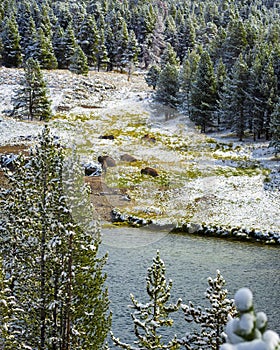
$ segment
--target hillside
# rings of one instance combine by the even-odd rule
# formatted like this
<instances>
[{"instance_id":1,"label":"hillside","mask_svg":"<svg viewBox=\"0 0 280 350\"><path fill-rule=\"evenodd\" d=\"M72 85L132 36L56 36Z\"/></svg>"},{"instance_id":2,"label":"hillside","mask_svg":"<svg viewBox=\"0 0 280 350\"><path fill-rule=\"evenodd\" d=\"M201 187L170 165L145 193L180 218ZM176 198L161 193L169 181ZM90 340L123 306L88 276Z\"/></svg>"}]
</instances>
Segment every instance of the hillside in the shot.
<instances>
[{"instance_id":1,"label":"hillside","mask_svg":"<svg viewBox=\"0 0 280 350\"><path fill-rule=\"evenodd\" d=\"M106 176L101 178L85 177L92 187L92 198L99 217L106 220L112 220L111 212L113 208L118 209L121 218L135 224L142 224L147 220L162 225L167 224L174 227L187 223L243 228L251 230L279 232L279 162L268 145L268 141L252 142L252 138L239 143L231 134L201 134L187 116L153 102L150 98L151 90L147 89L142 75L135 75L129 83L126 75L111 73L98 73L92 72L88 78L75 76L67 72L56 71L46 74L54 109L65 108L50 121L53 132L69 147L76 145L84 165L89 163L98 166L97 158L101 155L110 155L116 162L118 166L107 169ZM2 139L1 144L22 143L23 136L35 135L41 127L41 123L19 122L5 118L0 123ZM141 170L147 166L156 169L160 176L154 178L147 175L141 175ZM99 86L99 90L94 93L87 88L82 103L80 98L81 86ZM121 160L122 154L130 154L138 160L132 163ZM8 87L2 91L1 99L7 108ZM103 135L114 135L114 140L99 138ZM11 69L8 74L17 76L20 72ZM132 222L134 217L145 220ZM150 135L151 141L144 135ZM2 69L5 75L7 71Z\"/></svg>"}]
</instances>

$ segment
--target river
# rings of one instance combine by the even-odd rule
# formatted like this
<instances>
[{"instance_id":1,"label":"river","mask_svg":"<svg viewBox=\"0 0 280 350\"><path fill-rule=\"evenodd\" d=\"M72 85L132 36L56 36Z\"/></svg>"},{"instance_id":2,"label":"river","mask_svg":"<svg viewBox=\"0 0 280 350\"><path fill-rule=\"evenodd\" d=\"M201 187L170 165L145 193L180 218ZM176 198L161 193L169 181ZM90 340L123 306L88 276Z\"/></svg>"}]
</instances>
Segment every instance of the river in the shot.
<instances>
[{"instance_id":1,"label":"river","mask_svg":"<svg viewBox=\"0 0 280 350\"><path fill-rule=\"evenodd\" d=\"M152 265L152 260L158 249L162 260L166 263L166 279L173 279L173 284L170 301L175 302L178 298L182 298L184 304L193 301L195 306L210 306L204 295L208 286L207 279L210 276L214 278L218 268L226 281L226 287L229 292L228 296L232 298L237 290L242 287L248 287L253 291L255 311L264 311L268 317L268 328L280 333L279 301L280 279L280 269L279 248L243 242L237 242L214 238L207 238L185 235L170 234L166 231L150 231L145 229L127 228L104 228L102 232L102 243L100 251L110 253L105 269L108 276L107 282L111 303L111 309L113 313L112 328L115 335L125 342L132 344L135 339L133 331L133 322L130 315L132 310L127 307L130 303L130 292L134 295L138 301L144 303L148 302L148 297L146 293L146 269ZM176 334L181 338L191 327L183 318L182 312L175 319L170 335ZM110 349L115 349L112 344Z\"/></svg>"}]
</instances>

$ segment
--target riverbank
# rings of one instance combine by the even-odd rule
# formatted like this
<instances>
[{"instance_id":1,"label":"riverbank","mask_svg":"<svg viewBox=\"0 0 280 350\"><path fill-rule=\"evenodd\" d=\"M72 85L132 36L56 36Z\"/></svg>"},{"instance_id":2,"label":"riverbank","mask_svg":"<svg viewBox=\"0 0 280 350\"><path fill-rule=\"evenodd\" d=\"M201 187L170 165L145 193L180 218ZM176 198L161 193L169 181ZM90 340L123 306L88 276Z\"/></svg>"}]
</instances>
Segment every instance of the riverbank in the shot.
<instances>
[{"instance_id":1,"label":"riverbank","mask_svg":"<svg viewBox=\"0 0 280 350\"><path fill-rule=\"evenodd\" d=\"M114 159L116 166L107 169L106 176L84 178L91 185L92 199L96 209L96 216L102 221L117 221L114 213L118 212L121 218L131 218L127 220L120 220L124 225L131 224L135 226L148 222L160 227L167 225L172 229L186 231L186 227L204 227L202 234L210 235L214 227L220 236L230 236L224 232L237 232L234 236L252 236L255 231L259 242L259 232L263 233L269 243L276 239L280 229L279 210L280 206L279 193L280 163L266 141L252 142L248 139L241 143L229 134L202 135L185 115L153 103L150 98L151 92L146 85L143 75L135 75L129 83L126 75L114 73L105 73L91 72L89 77L80 77L64 71L46 73L55 112L55 116L49 123L54 134L69 148L75 145L80 155L82 164L97 164L98 157L108 155ZM42 123L10 120L4 113L11 108L9 100L19 71L6 69L0 71L0 75L9 76L9 80L2 78L3 88L0 93L0 120L0 146L21 145L24 141L27 146L36 140L36 136L42 127ZM140 171L150 166L158 172L158 177L152 177ZM135 158L134 162L125 161L123 156L127 154ZM109 139L101 136L111 135Z\"/></svg>"}]
</instances>

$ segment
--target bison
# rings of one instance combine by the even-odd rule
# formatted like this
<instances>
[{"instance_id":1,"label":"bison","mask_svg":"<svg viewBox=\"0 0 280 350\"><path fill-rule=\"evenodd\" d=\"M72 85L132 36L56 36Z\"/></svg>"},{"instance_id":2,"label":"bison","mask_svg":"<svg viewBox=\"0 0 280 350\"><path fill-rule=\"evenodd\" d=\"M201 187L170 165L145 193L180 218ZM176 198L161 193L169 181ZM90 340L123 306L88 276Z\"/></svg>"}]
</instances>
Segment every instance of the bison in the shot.
<instances>
[{"instance_id":1,"label":"bison","mask_svg":"<svg viewBox=\"0 0 280 350\"><path fill-rule=\"evenodd\" d=\"M149 175L153 177L155 177L159 176L159 175L156 169L149 167L147 167L141 170L141 174L144 174Z\"/></svg>"},{"instance_id":2,"label":"bison","mask_svg":"<svg viewBox=\"0 0 280 350\"><path fill-rule=\"evenodd\" d=\"M98 137L100 138L98 139L102 139L113 140L115 139L114 135L102 135Z\"/></svg>"},{"instance_id":3,"label":"bison","mask_svg":"<svg viewBox=\"0 0 280 350\"><path fill-rule=\"evenodd\" d=\"M156 138L148 134L144 135L142 138L142 140L147 141L153 143L157 142L156 141Z\"/></svg>"},{"instance_id":4,"label":"bison","mask_svg":"<svg viewBox=\"0 0 280 350\"><path fill-rule=\"evenodd\" d=\"M98 162L101 163L103 169L104 168L111 167L115 167L116 165L116 163L114 159L109 156L99 156L98 158Z\"/></svg>"},{"instance_id":5,"label":"bison","mask_svg":"<svg viewBox=\"0 0 280 350\"><path fill-rule=\"evenodd\" d=\"M120 158L122 161L129 162L134 162L138 160L134 157L128 154L124 154L120 156Z\"/></svg>"}]
</instances>

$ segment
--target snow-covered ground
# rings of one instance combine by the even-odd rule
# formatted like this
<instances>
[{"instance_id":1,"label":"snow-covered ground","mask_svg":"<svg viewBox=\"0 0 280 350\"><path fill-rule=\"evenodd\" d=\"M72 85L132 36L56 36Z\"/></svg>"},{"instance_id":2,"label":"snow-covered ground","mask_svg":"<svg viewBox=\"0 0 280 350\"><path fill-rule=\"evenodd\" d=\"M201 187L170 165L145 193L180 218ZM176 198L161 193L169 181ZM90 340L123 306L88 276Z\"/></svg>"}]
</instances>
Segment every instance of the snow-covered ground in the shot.
<instances>
[{"instance_id":1,"label":"snow-covered ground","mask_svg":"<svg viewBox=\"0 0 280 350\"><path fill-rule=\"evenodd\" d=\"M47 74L54 109L61 114L50 122L54 133L62 138L67 145L76 144L83 162L96 162L99 155L109 155L117 161L117 167L108 169L105 182L110 186L124 188L132 199L120 208L123 213L146 218L161 224L171 223L175 226L188 221L228 227L242 227L263 231L280 232L280 186L280 162L275 157L267 142L239 142L224 135L215 135L209 136L200 134L186 116L165 110L161 107L150 103L149 92L141 90L144 85L140 78L131 83L126 81L126 77L120 75L122 82L121 87L116 89L117 75L111 75L103 85L101 75L91 74L89 84L85 77L79 78L68 72L56 73ZM42 127L42 123L18 122L6 117L4 112L11 109L11 99L22 71L0 69L1 88L0 93L0 145L12 142L20 142L25 137L35 136ZM154 167L160 176L153 178L139 173L144 166ZM134 163L127 163L120 160L120 156L127 152L139 160ZM101 140L99 135L114 135L115 140ZM153 136L156 141L150 142L143 139L146 134Z\"/></svg>"}]
</instances>

